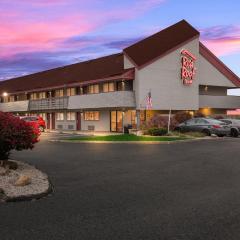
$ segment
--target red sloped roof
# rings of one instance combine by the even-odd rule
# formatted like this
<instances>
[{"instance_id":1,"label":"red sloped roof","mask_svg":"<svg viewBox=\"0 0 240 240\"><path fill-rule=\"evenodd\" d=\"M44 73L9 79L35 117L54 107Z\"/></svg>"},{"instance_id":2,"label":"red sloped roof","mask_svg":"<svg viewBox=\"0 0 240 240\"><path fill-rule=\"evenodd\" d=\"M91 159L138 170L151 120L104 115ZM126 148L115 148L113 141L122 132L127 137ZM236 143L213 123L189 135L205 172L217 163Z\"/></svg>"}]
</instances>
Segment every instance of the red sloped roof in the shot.
<instances>
[{"instance_id":1,"label":"red sloped roof","mask_svg":"<svg viewBox=\"0 0 240 240\"><path fill-rule=\"evenodd\" d=\"M234 73L218 58L204 45L200 42L199 43L199 51L202 56L211 63L214 67L218 69L219 73L220 72L234 84L235 86L240 87L240 78Z\"/></svg>"},{"instance_id":2,"label":"red sloped roof","mask_svg":"<svg viewBox=\"0 0 240 240\"><path fill-rule=\"evenodd\" d=\"M56 86L69 85L74 83L78 83L85 82L97 79L108 78L119 75L124 74L125 72L123 64L123 53L118 53L120 54L115 54L88 61L78 63L66 66L45 71L37 73L12 79L0 82L0 94L6 91L7 92L12 93L16 92L29 91L33 89L51 88Z\"/></svg>"},{"instance_id":3,"label":"red sloped roof","mask_svg":"<svg viewBox=\"0 0 240 240\"><path fill-rule=\"evenodd\" d=\"M131 46L124 49L124 52L127 56L137 67L141 67L165 54L188 41L199 36L200 33L187 22L183 20L153 35L136 43Z\"/></svg>"}]
</instances>

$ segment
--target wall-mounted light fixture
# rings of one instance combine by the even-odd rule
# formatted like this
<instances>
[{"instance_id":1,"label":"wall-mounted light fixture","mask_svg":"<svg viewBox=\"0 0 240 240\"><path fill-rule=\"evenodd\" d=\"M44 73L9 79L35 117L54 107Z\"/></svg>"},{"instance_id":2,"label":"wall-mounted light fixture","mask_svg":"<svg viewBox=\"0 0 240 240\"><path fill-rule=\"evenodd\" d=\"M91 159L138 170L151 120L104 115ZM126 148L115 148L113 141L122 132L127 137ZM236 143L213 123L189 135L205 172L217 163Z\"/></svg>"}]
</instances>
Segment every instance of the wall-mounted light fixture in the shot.
<instances>
[{"instance_id":1,"label":"wall-mounted light fixture","mask_svg":"<svg viewBox=\"0 0 240 240\"><path fill-rule=\"evenodd\" d=\"M9 96L8 95L8 93L7 92L3 92L2 96L5 97Z\"/></svg>"}]
</instances>

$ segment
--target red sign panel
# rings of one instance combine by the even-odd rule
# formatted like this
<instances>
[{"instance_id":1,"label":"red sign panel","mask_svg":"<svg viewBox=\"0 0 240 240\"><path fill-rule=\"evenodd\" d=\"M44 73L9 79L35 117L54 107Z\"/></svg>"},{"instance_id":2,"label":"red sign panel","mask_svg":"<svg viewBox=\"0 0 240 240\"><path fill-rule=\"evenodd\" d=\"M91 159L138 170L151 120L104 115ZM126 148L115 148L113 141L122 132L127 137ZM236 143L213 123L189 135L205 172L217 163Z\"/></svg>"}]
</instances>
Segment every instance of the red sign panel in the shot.
<instances>
[{"instance_id":1,"label":"red sign panel","mask_svg":"<svg viewBox=\"0 0 240 240\"><path fill-rule=\"evenodd\" d=\"M181 52L182 56L182 63L181 74L181 78L183 82L184 85L191 85L193 82L195 75L196 71L195 64L196 58L193 54L186 50L182 50Z\"/></svg>"}]
</instances>

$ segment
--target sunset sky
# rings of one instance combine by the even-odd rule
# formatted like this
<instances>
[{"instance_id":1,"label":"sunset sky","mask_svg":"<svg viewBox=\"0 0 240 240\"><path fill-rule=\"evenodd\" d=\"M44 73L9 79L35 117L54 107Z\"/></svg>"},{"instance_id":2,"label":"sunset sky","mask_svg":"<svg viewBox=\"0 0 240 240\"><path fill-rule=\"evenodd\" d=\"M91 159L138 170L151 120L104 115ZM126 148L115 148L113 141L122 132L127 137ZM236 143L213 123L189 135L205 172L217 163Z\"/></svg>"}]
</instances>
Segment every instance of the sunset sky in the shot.
<instances>
[{"instance_id":1,"label":"sunset sky","mask_svg":"<svg viewBox=\"0 0 240 240\"><path fill-rule=\"evenodd\" d=\"M215 54L240 77L240 0L203 0L199 1L191 0L123 0L119 1L113 0L10 0L0 0L0 80L44 70L118 52L123 48L180 20L185 19L201 32L201 39L211 51Z\"/></svg>"}]
</instances>

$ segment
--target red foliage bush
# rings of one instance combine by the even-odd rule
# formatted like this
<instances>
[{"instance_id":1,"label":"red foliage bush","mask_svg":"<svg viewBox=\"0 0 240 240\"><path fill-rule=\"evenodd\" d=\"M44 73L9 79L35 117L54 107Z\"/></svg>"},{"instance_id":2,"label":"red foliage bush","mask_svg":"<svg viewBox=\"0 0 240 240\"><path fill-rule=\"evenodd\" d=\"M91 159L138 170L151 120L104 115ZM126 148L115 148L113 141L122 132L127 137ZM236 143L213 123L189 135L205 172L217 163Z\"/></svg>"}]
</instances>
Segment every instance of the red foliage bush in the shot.
<instances>
[{"instance_id":1,"label":"red foliage bush","mask_svg":"<svg viewBox=\"0 0 240 240\"><path fill-rule=\"evenodd\" d=\"M199 111L197 111L196 113L195 111L194 117L203 117L203 118L207 116Z\"/></svg>"},{"instance_id":2,"label":"red foliage bush","mask_svg":"<svg viewBox=\"0 0 240 240\"><path fill-rule=\"evenodd\" d=\"M168 127L168 123L169 117L167 116L163 116L159 114L155 114L148 122L147 124L147 128L163 128L167 129ZM176 126L178 123L173 115L170 120L170 130L173 130Z\"/></svg>"},{"instance_id":3,"label":"red foliage bush","mask_svg":"<svg viewBox=\"0 0 240 240\"><path fill-rule=\"evenodd\" d=\"M9 157L11 150L15 150L20 151L26 149L31 149L33 148L35 143L38 142L38 137L39 139L40 132L37 126L26 122L16 117L9 113L6 113L0 112L0 161L3 160L7 160Z\"/></svg>"},{"instance_id":4,"label":"red foliage bush","mask_svg":"<svg viewBox=\"0 0 240 240\"><path fill-rule=\"evenodd\" d=\"M178 112L174 115L174 119L179 123L181 123L192 118L192 116L189 112L183 111L179 112Z\"/></svg>"}]
</instances>

